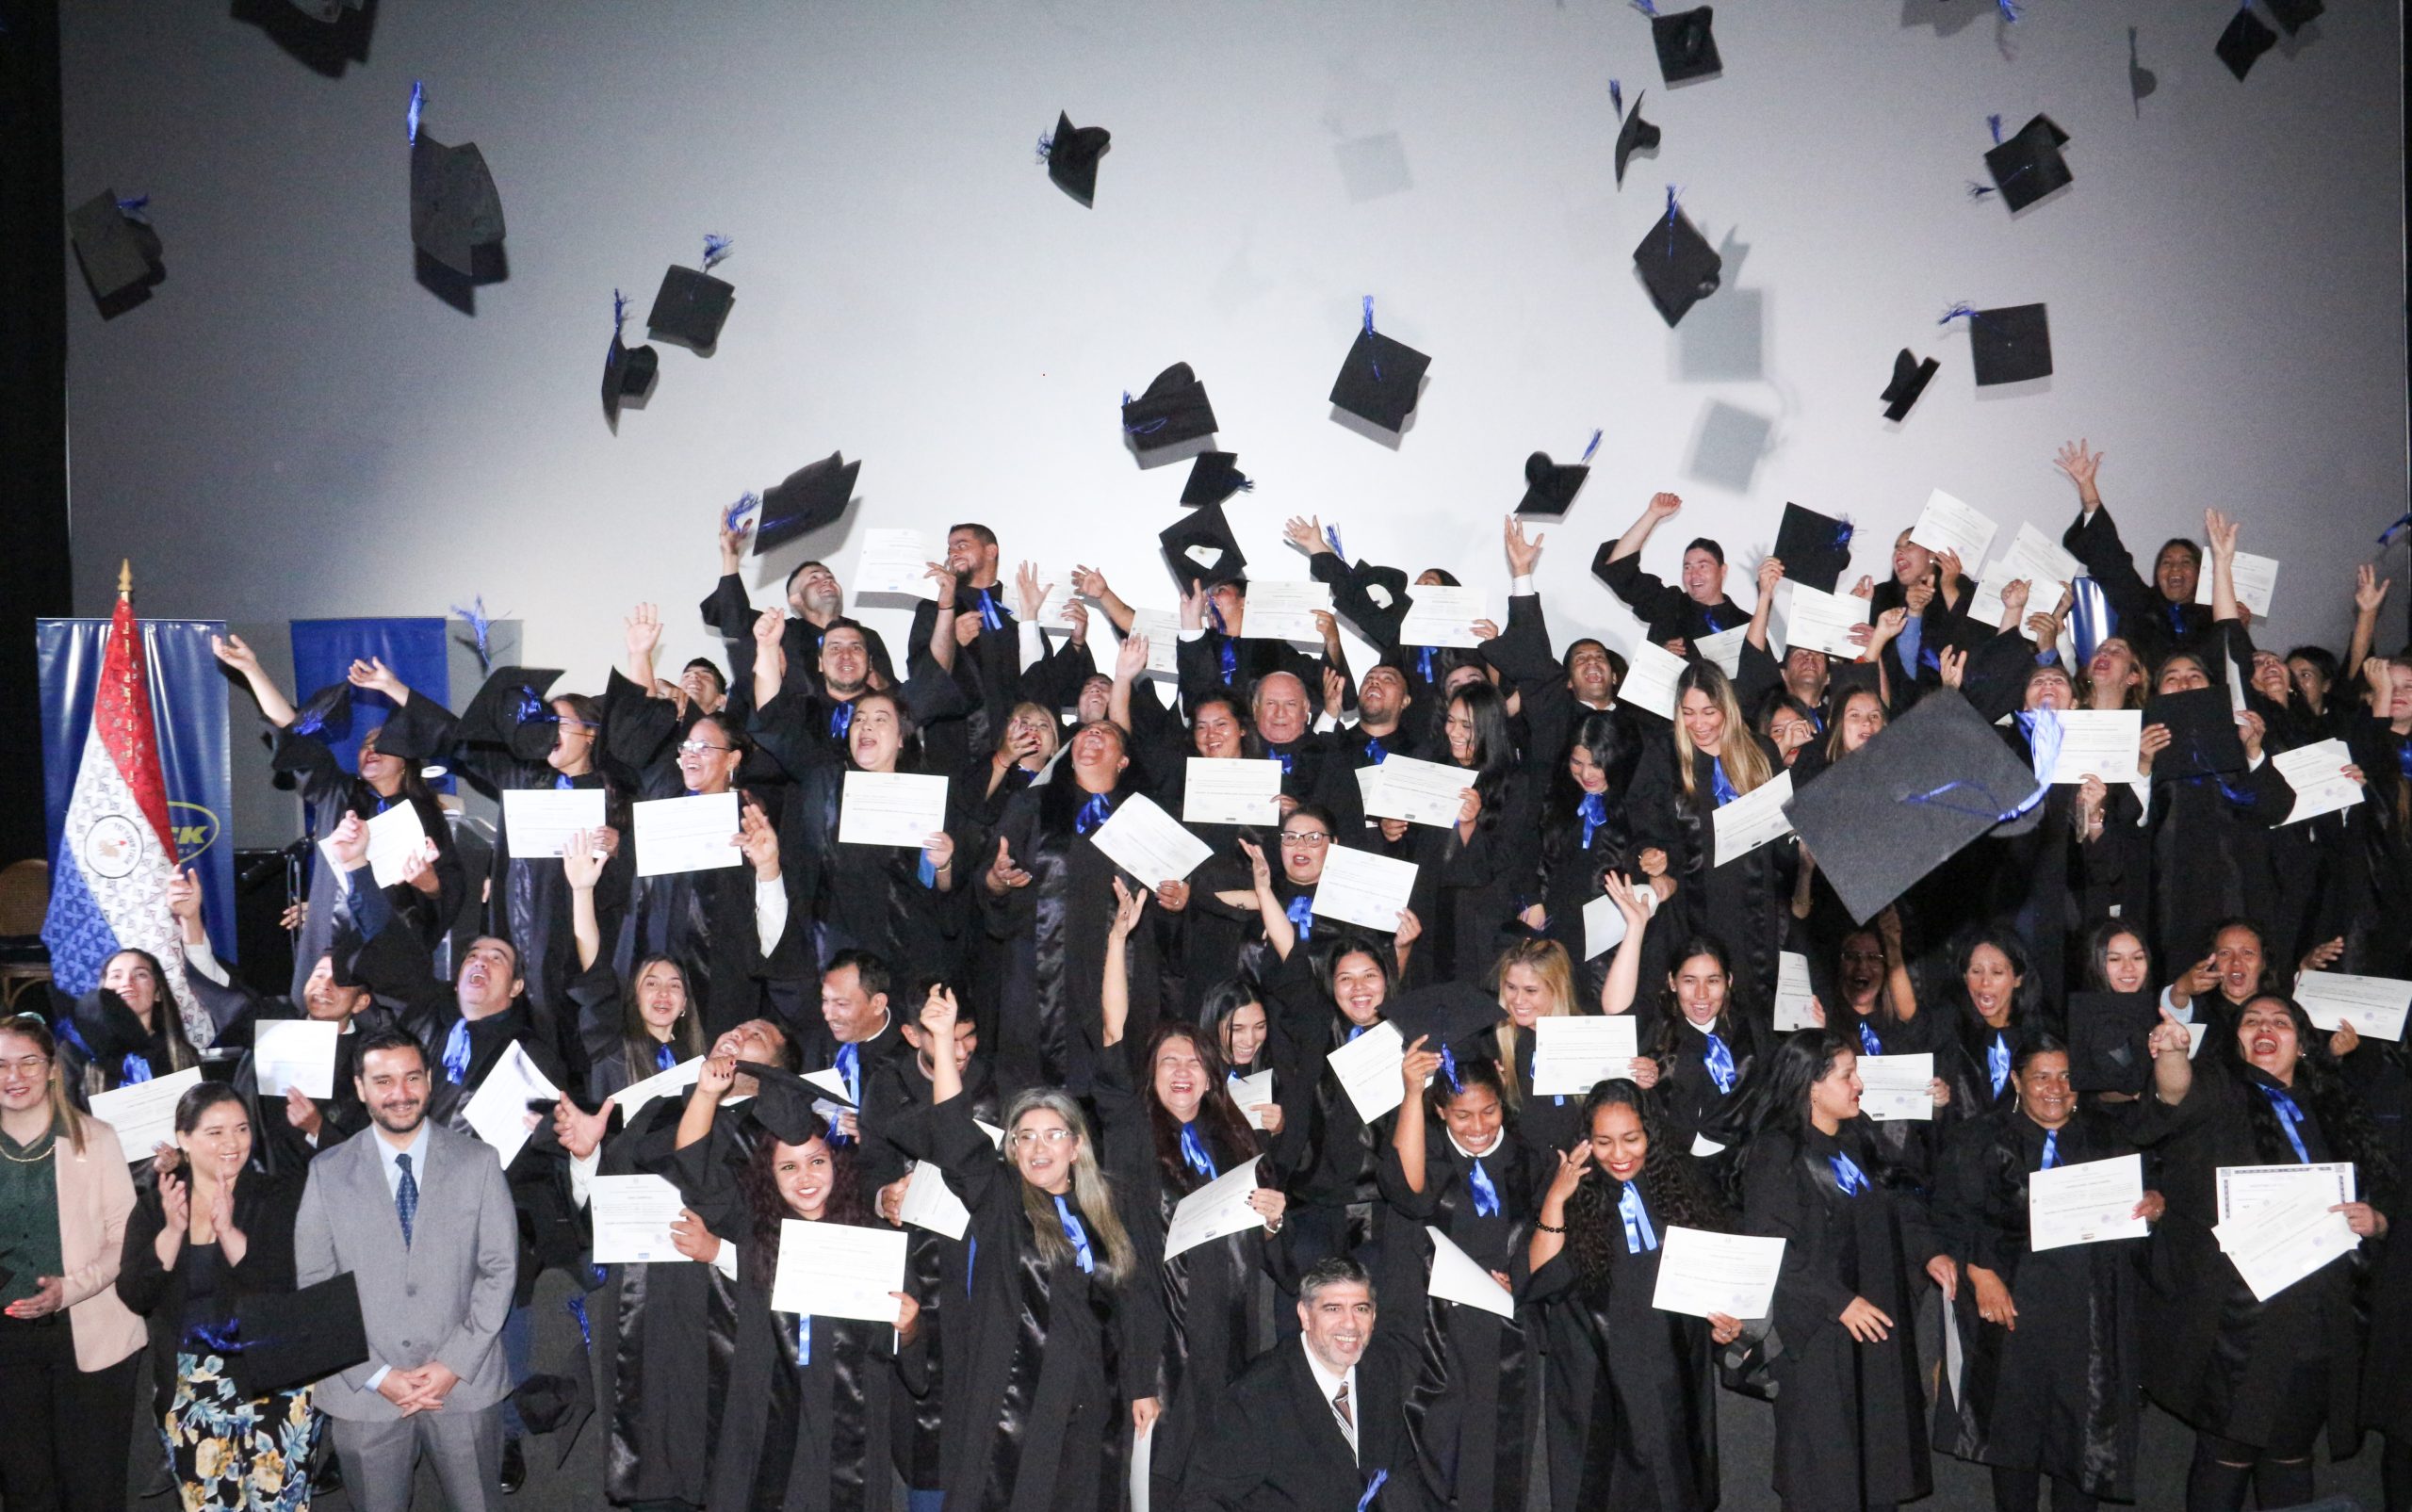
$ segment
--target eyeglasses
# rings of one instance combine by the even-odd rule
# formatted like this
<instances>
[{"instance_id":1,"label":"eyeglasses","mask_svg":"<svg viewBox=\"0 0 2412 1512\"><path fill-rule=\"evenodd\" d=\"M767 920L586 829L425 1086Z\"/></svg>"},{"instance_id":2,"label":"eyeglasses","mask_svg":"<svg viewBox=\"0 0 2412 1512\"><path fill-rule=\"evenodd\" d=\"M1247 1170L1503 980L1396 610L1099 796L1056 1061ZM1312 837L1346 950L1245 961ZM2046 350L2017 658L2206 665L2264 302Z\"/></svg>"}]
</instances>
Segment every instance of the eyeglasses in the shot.
<instances>
[{"instance_id":1,"label":"eyeglasses","mask_svg":"<svg viewBox=\"0 0 2412 1512\"><path fill-rule=\"evenodd\" d=\"M1283 845L1314 845L1327 843L1334 837L1328 832L1312 831L1285 832L1279 837Z\"/></svg>"},{"instance_id":2,"label":"eyeglasses","mask_svg":"<svg viewBox=\"0 0 2412 1512\"><path fill-rule=\"evenodd\" d=\"M17 1073L30 1079L39 1079L46 1076L50 1064L47 1058L34 1056L12 1061L0 1062L0 1073Z\"/></svg>"},{"instance_id":3,"label":"eyeglasses","mask_svg":"<svg viewBox=\"0 0 2412 1512\"><path fill-rule=\"evenodd\" d=\"M699 740L690 740L679 744L676 749L682 755L700 755L707 752L728 752L736 748L728 746L715 745Z\"/></svg>"},{"instance_id":4,"label":"eyeglasses","mask_svg":"<svg viewBox=\"0 0 2412 1512\"><path fill-rule=\"evenodd\" d=\"M1061 1127L1050 1127L1042 1129L1015 1130L1011 1136L1011 1142L1018 1147L1029 1147L1042 1143L1050 1146L1058 1146L1070 1141L1075 1137L1071 1130Z\"/></svg>"}]
</instances>

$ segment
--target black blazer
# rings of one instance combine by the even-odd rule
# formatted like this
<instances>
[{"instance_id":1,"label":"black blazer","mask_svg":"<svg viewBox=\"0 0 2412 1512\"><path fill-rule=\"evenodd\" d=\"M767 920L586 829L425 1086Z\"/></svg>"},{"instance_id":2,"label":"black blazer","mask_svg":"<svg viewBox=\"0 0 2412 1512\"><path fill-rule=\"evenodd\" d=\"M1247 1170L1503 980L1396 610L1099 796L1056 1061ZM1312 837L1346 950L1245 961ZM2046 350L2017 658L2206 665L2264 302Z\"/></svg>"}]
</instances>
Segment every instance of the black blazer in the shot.
<instances>
[{"instance_id":1,"label":"black blazer","mask_svg":"<svg viewBox=\"0 0 2412 1512\"><path fill-rule=\"evenodd\" d=\"M128 1220L116 1286L121 1302L146 1320L155 1389L155 1411L165 1412L172 1399L176 1378L177 1356L187 1322L187 1289L184 1275L161 1267L155 1245L166 1221L155 1181L146 1178ZM303 1183L298 1175L290 1179L252 1169L241 1174L235 1190L235 1226L246 1237L245 1258L236 1265L221 1266L211 1308L214 1315L237 1295L288 1293L297 1290L293 1233Z\"/></svg>"},{"instance_id":2,"label":"black blazer","mask_svg":"<svg viewBox=\"0 0 2412 1512\"><path fill-rule=\"evenodd\" d=\"M1352 1404L1358 1406L1359 1450L1355 1457L1297 1339L1285 1339L1249 1363L1214 1407L1211 1423L1192 1458L1182 1488L1181 1512L1356 1508L1377 1473L1388 1471L1379 1492L1366 1506L1369 1512L1407 1512L1430 1506L1406 1428L1404 1398L1416 1366L1416 1338L1377 1331L1358 1364Z\"/></svg>"}]
</instances>

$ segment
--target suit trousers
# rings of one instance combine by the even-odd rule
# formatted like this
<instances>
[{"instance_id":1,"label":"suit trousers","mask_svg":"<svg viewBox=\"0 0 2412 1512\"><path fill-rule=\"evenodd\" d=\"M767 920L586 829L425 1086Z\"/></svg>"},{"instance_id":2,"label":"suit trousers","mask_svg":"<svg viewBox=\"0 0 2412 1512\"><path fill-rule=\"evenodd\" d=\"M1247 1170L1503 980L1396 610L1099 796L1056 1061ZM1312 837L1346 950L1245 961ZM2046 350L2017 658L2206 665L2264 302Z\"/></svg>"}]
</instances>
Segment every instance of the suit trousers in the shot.
<instances>
[{"instance_id":1,"label":"suit trousers","mask_svg":"<svg viewBox=\"0 0 2412 1512\"><path fill-rule=\"evenodd\" d=\"M499 1404L470 1412L423 1412L395 1421L330 1420L351 1505L360 1512L409 1512L413 1499L416 1466L422 1452L431 1460L451 1512L488 1512L497 1487L501 1454L500 1409Z\"/></svg>"}]
</instances>

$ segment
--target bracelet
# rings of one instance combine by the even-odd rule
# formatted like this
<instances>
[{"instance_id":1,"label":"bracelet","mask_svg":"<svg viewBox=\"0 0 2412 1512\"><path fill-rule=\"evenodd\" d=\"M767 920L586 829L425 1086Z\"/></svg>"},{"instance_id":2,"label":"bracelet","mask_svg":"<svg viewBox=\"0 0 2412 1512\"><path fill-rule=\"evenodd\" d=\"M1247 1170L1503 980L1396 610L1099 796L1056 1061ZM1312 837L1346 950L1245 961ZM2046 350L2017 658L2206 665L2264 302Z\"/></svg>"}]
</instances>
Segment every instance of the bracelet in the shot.
<instances>
[{"instance_id":1,"label":"bracelet","mask_svg":"<svg viewBox=\"0 0 2412 1512\"><path fill-rule=\"evenodd\" d=\"M1534 1226L1537 1229L1542 1232L1556 1234L1563 1234L1567 1231L1564 1226L1553 1226L1540 1221L1537 1217Z\"/></svg>"}]
</instances>

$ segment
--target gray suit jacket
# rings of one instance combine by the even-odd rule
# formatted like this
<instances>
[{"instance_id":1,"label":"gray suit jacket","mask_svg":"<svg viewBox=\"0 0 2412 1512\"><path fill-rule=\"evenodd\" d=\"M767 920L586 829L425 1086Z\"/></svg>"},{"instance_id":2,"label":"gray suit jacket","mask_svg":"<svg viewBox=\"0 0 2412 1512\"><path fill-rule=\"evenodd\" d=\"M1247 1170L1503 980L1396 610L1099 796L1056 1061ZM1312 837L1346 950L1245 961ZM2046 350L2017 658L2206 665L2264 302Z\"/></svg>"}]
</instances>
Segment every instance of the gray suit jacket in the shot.
<instances>
[{"instance_id":1,"label":"gray suit jacket","mask_svg":"<svg viewBox=\"0 0 2412 1512\"><path fill-rule=\"evenodd\" d=\"M313 1404L338 1419L392 1422L399 1409L366 1384L380 1366L410 1371L438 1359L460 1376L442 1411L467 1412L492 1406L510 1390L499 1339L515 1286L517 1227L510 1194L494 1148L475 1139L431 1126L411 1245L405 1246L372 1127L313 1161L295 1225L297 1280L305 1287L347 1271L354 1275L371 1358L317 1385Z\"/></svg>"}]
</instances>

